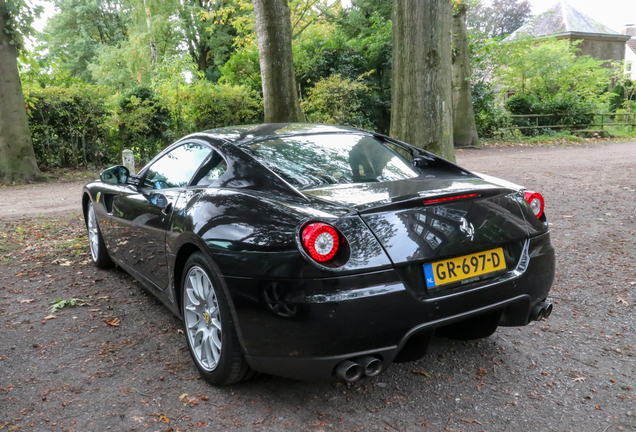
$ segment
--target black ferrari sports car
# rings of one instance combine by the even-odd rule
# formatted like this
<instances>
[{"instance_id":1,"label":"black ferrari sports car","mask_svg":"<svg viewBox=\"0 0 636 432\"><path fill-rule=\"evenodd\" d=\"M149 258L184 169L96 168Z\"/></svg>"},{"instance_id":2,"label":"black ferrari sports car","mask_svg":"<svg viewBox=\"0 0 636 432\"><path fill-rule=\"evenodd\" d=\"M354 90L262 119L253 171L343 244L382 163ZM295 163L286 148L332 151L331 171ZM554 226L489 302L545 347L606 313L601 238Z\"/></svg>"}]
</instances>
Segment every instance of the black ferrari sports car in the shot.
<instances>
[{"instance_id":1,"label":"black ferrari sports car","mask_svg":"<svg viewBox=\"0 0 636 432\"><path fill-rule=\"evenodd\" d=\"M548 317L553 307L546 300L553 280L555 260L541 195L505 181L468 171L435 155L383 135L352 128L312 124L267 124L222 128L189 135L165 149L134 176L123 166L112 167L83 189L82 203L94 263L102 269L116 263L138 280L183 321L185 337L193 360L204 379L213 384L232 384L260 372L306 380L355 379L379 374L392 363L422 358L434 332L457 340L491 336L498 326L520 326Z\"/></svg>"}]
</instances>

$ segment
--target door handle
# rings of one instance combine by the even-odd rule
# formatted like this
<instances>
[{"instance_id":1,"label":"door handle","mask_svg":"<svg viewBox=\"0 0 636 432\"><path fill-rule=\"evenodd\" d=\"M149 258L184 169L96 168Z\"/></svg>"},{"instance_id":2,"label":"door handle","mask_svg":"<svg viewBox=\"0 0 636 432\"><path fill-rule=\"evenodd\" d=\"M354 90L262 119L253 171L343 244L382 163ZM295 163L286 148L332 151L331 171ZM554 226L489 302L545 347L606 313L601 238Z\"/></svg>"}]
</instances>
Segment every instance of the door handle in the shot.
<instances>
[{"instance_id":1,"label":"door handle","mask_svg":"<svg viewBox=\"0 0 636 432\"><path fill-rule=\"evenodd\" d=\"M160 211L165 215L167 215L172 209L173 204L170 202Z\"/></svg>"}]
</instances>

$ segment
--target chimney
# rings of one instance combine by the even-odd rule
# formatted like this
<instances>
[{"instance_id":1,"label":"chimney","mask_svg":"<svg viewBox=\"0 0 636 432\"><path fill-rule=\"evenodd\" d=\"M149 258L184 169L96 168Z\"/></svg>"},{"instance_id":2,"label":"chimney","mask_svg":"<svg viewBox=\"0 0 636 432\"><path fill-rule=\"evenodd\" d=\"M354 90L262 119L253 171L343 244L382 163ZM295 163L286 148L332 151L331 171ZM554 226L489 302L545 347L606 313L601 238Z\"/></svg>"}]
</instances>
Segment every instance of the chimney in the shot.
<instances>
[{"instance_id":1,"label":"chimney","mask_svg":"<svg viewBox=\"0 0 636 432\"><path fill-rule=\"evenodd\" d=\"M632 39L635 35L636 37L636 24L626 24L623 28L620 34L632 36Z\"/></svg>"}]
</instances>

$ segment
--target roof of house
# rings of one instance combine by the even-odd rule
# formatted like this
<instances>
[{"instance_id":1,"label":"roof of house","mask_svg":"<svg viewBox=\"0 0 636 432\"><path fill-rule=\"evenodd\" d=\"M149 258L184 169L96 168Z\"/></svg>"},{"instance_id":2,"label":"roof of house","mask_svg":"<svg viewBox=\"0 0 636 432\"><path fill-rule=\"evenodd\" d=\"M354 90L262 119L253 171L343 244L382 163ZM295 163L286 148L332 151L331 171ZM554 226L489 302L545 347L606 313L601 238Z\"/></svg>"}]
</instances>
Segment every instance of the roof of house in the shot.
<instances>
[{"instance_id":1,"label":"roof of house","mask_svg":"<svg viewBox=\"0 0 636 432\"><path fill-rule=\"evenodd\" d=\"M636 53L636 37L632 37L626 42L626 46L634 52L635 55Z\"/></svg>"},{"instance_id":2,"label":"roof of house","mask_svg":"<svg viewBox=\"0 0 636 432\"><path fill-rule=\"evenodd\" d=\"M533 20L514 32L514 34L523 33L529 34L534 37L540 37L552 35L557 36L573 34L585 34L609 37L626 40L627 37L594 20L590 17L580 12L566 2L561 0L545 12L541 14Z\"/></svg>"}]
</instances>

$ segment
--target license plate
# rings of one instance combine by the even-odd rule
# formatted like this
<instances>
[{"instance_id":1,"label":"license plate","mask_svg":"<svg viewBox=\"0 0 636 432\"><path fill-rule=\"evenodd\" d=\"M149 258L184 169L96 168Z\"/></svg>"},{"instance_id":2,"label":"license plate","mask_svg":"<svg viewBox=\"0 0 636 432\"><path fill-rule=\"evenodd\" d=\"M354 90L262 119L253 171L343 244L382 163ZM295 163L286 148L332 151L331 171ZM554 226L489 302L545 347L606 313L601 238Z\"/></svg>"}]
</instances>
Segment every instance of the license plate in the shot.
<instances>
[{"instance_id":1,"label":"license plate","mask_svg":"<svg viewBox=\"0 0 636 432\"><path fill-rule=\"evenodd\" d=\"M431 288L498 271L506 268L503 250L502 247L490 250L441 261L425 264L424 269L427 287Z\"/></svg>"}]
</instances>

